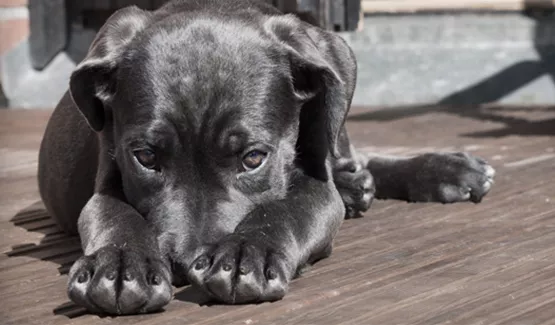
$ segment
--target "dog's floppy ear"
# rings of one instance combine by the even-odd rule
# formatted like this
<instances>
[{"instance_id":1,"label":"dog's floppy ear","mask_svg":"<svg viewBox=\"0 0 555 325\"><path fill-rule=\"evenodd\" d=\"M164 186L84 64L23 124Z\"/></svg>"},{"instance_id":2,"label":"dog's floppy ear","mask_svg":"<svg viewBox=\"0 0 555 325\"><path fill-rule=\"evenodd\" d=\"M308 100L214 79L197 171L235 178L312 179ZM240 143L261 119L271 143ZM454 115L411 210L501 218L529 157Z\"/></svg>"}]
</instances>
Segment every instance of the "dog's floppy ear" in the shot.
<instances>
[{"instance_id":1,"label":"dog's floppy ear","mask_svg":"<svg viewBox=\"0 0 555 325\"><path fill-rule=\"evenodd\" d=\"M87 55L72 74L70 78L70 93L74 102L87 121L91 128L97 132L103 130L105 115L105 103L111 99L116 89L115 74L124 52L135 36L147 26L150 19L150 13L135 7L128 7L117 11L111 16L99 31L90 47Z\"/></svg>"},{"instance_id":2,"label":"dog's floppy ear","mask_svg":"<svg viewBox=\"0 0 555 325\"><path fill-rule=\"evenodd\" d=\"M337 36L302 22L293 15L269 16L264 23L265 31L276 39L280 45L284 47L289 55L294 91L299 100L303 101L299 133L300 144L304 152L309 149L320 158L324 158L329 153L336 157L339 155L336 144L348 110L352 92L345 83L354 81L341 79L347 77L344 73L356 73L356 64L347 45ZM314 152L317 146L320 152Z\"/></svg>"}]
</instances>

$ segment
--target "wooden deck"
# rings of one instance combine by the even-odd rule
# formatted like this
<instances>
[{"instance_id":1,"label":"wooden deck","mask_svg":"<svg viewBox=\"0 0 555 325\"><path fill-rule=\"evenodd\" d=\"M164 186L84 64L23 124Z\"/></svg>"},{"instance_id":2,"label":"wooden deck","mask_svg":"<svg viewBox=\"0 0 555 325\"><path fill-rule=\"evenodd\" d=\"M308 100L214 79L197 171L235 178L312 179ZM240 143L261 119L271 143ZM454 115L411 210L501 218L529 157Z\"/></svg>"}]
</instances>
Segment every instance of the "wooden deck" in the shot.
<instances>
[{"instance_id":1,"label":"wooden deck","mask_svg":"<svg viewBox=\"0 0 555 325\"><path fill-rule=\"evenodd\" d=\"M0 111L0 324L319 324L555 324L555 108L496 108L445 110L423 107L370 112L359 108L354 108L348 123L354 142L364 150L396 154L404 154L435 150L465 150L484 157L497 169L496 185L481 204L410 204L392 201L377 201L363 219L345 220L331 258L321 261L301 278L294 281L286 298L279 302L238 306L210 305L202 294L190 288L179 289L164 313L114 318L89 315L69 302L65 292L68 268L80 254L78 240L61 234L41 206L36 184L37 150L50 111Z\"/></svg>"}]
</instances>

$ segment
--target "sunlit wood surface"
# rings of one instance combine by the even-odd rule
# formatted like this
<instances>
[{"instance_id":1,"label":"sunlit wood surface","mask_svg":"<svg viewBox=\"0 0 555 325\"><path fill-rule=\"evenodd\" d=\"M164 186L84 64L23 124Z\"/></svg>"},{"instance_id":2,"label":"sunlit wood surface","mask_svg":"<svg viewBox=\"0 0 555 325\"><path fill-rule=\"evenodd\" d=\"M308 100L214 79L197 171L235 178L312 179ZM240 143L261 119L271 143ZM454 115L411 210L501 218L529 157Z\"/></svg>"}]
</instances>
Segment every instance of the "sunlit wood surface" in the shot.
<instances>
[{"instance_id":1,"label":"sunlit wood surface","mask_svg":"<svg viewBox=\"0 0 555 325\"><path fill-rule=\"evenodd\" d=\"M376 202L364 218L345 221L336 242L334 253L292 283L289 294L280 302L238 306L211 305L203 295L191 288L177 289L173 300L161 314L113 318L90 315L70 303L65 292L68 267L80 255L78 239L64 237L41 206L36 184L37 150L50 111L0 111L0 324L310 324L555 324L555 109L550 107L514 108L462 108L453 110L424 107L378 110L355 107L347 123L354 143L364 151L375 151L391 154L408 154L436 150L465 150L487 159L497 170L496 182L492 191L481 204L409 204L401 202Z\"/></svg>"}]
</instances>

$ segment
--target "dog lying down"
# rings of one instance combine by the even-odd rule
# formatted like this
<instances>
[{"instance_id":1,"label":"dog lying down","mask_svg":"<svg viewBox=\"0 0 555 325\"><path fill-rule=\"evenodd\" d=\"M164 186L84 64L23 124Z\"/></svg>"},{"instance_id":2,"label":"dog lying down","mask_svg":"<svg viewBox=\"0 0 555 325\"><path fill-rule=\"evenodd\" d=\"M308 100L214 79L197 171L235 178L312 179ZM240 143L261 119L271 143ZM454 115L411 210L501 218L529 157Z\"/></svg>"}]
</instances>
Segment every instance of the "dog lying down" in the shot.
<instances>
[{"instance_id":1,"label":"dog lying down","mask_svg":"<svg viewBox=\"0 0 555 325\"><path fill-rule=\"evenodd\" d=\"M462 153L432 153L406 158L359 155L350 144L343 124L355 89L356 63L352 51L339 36L305 23L266 4L252 0L174 0L152 13L132 6L115 12L100 30L87 55L71 76L69 90L55 109L46 130L39 157L39 187L47 209L67 233L79 233L84 254L70 269L68 291L71 300L93 312L107 314L144 313L161 309L172 297L172 286L192 284L222 303L239 303L270 301L282 298L299 269L330 254L333 240L344 217L367 211L373 198L425 202L479 202L493 183L494 170L481 159Z\"/></svg>"}]
</instances>

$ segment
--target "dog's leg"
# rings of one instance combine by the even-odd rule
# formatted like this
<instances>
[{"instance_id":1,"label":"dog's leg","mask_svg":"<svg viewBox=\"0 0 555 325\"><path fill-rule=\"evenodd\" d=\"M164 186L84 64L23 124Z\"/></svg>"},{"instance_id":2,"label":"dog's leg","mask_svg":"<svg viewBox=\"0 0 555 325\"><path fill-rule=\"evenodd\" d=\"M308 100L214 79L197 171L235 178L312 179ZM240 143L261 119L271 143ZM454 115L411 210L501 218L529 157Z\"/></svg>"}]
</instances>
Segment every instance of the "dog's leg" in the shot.
<instances>
[{"instance_id":1,"label":"dog's leg","mask_svg":"<svg viewBox=\"0 0 555 325\"><path fill-rule=\"evenodd\" d=\"M367 157L361 156L360 163L366 166L374 178L376 189L375 197L381 199L397 199L412 202L432 202L451 203L465 201L480 202L492 187L495 171L485 160L462 152L456 153L429 153L411 157L389 157L377 155L371 155Z\"/></svg>"},{"instance_id":2,"label":"dog's leg","mask_svg":"<svg viewBox=\"0 0 555 325\"><path fill-rule=\"evenodd\" d=\"M225 237L218 243L210 248L193 262L189 271L189 277L192 283L200 287L214 298L227 303L238 303L279 300L286 293L289 281L296 275L299 268L306 264L327 256L331 251L331 242L338 230L344 215L343 203L332 181L324 182L300 174L292 184L290 193L284 199L256 207L237 227L235 232Z\"/></svg>"},{"instance_id":3,"label":"dog's leg","mask_svg":"<svg viewBox=\"0 0 555 325\"><path fill-rule=\"evenodd\" d=\"M78 228L85 255L75 262L69 273L68 295L76 303L94 312L114 314L130 314L147 312L159 309L168 303L172 295L170 270L166 259L161 255L155 234L138 212L122 200L121 190L118 191L117 173L112 170L109 174L112 181L104 181L97 187L97 191L84 207L78 221ZM102 184L111 184L107 188Z\"/></svg>"}]
</instances>

